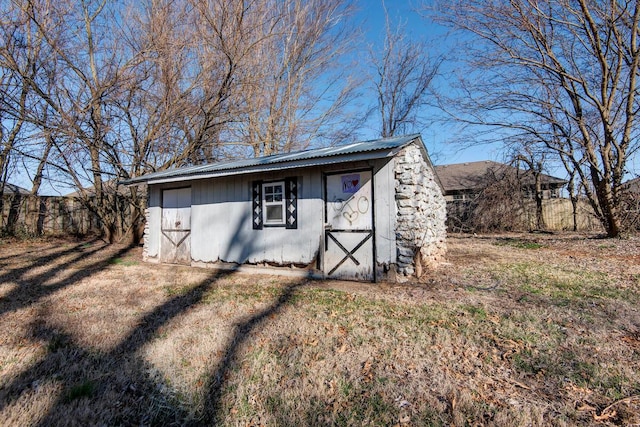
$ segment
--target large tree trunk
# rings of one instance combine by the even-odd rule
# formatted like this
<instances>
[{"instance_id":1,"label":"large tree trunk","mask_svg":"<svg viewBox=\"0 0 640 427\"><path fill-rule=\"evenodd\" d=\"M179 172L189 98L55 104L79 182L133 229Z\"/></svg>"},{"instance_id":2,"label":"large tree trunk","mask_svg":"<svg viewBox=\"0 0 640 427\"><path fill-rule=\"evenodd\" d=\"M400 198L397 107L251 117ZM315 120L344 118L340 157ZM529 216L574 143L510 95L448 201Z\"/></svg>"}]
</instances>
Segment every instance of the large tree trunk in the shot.
<instances>
[{"instance_id":1,"label":"large tree trunk","mask_svg":"<svg viewBox=\"0 0 640 427\"><path fill-rule=\"evenodd\" d=\"M594 183L595 191L600 214L599 218L605 230L607 237L612 238L619 237L621 229L620 224L620 219L618 213L619 207L617 201L614 196L612 188L607 179L600 178L599 172L596 168L592 167L590 169L592 182Z\"/></svg>"}]
</instances>

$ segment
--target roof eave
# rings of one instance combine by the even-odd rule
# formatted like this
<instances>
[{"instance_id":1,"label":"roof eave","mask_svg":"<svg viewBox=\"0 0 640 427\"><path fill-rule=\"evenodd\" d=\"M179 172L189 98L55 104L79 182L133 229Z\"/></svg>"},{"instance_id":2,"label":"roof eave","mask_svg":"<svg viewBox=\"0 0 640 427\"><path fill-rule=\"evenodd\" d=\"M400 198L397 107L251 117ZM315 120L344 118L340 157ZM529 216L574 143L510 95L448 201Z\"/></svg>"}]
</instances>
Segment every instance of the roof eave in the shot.
<instances>
[{"instance_id":1,"label":"roof eave","mask_svg":"<svg viewBox=\"0 0 640 427\"><path fill-rule=\"evenodd\" d=\"M216 177L256 173L314 166L343 163L352 161L378 159L392 156L408 145L417 141L426 156L427 160L429 159L424 143L421 138L420 134L412 134L401 137L391 138L390 145L383 144L390 139L366 141L345 146L347 149L355 145L354 151L339 153L340 147L333 148L329 147L321 149L281 155L276 155L276 158L259 158L257 163L251 161L244 166L242 160L229 162L225 164L216 164L195 166L167 171L160 171L121 181L120 183L127 186L133 186L145 183L156 184L204 179ZM382 146L376 146L376 143L383 143ZM305 157L295 159L301 155Z\"/></svg>"},{"instance_id":2,"label":"roof eave","mask_svg":"<svg viewBox=\"0 0 640 427\"><path fill-rule=\"evenodd\" d=\"M382 151L366 152L322 158L317 158L255 166L197 174L184 174L155 179L142 180L137 182L130 182L125 185L137 185L146 182L150 185L189 181L229 176L241 175L271 171L287 170L301 168L361 161L373 160L393 157L399 151L399 147Z\"/></svg>"}]
</instances>

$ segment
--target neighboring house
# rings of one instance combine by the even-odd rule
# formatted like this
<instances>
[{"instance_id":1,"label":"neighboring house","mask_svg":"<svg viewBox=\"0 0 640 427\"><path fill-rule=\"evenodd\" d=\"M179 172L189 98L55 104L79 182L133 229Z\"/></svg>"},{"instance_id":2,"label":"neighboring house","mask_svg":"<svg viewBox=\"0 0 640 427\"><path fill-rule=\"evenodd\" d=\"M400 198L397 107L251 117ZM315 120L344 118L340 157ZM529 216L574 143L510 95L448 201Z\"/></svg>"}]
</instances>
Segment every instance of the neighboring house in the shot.
<instances>
[{"instance_id":1,"label":"neighboring house","mask_svg":"<svg viewBox=\"0 0 640 427\"><path fill-rule=\"evenodd\" d=\"M529 171L518 169L512 166L492 161L481 161L435 166L435 170L443 187L447 201L459 201L474 200L480 192L490 184L508 176L517 176L528 198L533 198L535 194L535 183L533 174ZM559 198L561 194L561 189L568 181L548 175L542 173L541 180L543 195L543 199Z\"/></svg>"},{"instance_id":2,"label":"neighboring house","mask_svg":"<svg viewBox=\"0 0 640 427\"><path fill-rule=\"evenodd\" d=\"M144 244L144 259L151 262L177 263L226 269L238 269L243 264L254 264L249 270L270 266L295 274L326 278L402 281L421 275L423 269L440 262L445 252L445 200L420 134L319 149L190 167L149 174L123 182L127 185L148 184L149 198Z\"/></svg>"},{"instance_id":3,"label":"neighboring house","mask_svg":"<svg viewBox=\"0 0 640 427\"><path fill-rule=\"evenodd\" d=\"M5 195L30 195L29 191L21 187L8 183L4 183L4 185L3 186L1 182L0 184L0 188L2 188L2 194Z\"/></svg>"},{"instance_id":4,"label":"neighboring house","mask_svg":"<svg viewBox=\"0 0 640 427\"><path fill-rule=\"evenodd\" d=\"M113 179L102 182L103 188L103 192L106 194L113 194L117 190L118 195L127 197L130 196L130 189L122 185L117 181ZM64 195L64 197L81 198L86 197L91 198L95 196L95 186L91 185L92 186L84 187L82 191L78 190L74 190L74 191ZM137 186L137 192L138 196L142 197L146 197L146 188L143 186Z\"/></svg>"},{"instance_id":5,"label":"neighboring house","mask_svg":"<svg viewBox=\"0 0 640 427\"><path fill-rule=\"evenodd\" d=\"M640 177L638 177L627 181L622 184L624 191L634 194L640 194Z\"/></svg>"},{"instance_id":6,"label":"neighboring house","mask_svg":"<svg viewBox=\"0 0 640 427\"><path fill-rule=\"evenodd\" d=\"M622 184L621 210L622 218L622 225L628 230L640 230L640 176L627 181Z\"/></svg>"}]
</instances>

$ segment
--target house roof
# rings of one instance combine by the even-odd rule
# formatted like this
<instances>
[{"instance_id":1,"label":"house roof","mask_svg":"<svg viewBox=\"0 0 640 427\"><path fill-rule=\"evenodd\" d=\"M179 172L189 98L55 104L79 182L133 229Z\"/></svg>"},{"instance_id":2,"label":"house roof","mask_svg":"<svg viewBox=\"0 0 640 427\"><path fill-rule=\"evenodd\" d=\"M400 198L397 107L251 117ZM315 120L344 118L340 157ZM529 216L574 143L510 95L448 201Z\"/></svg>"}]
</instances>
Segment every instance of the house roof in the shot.
<instances>
[{"instance_id":1,"label":"house roof","mask_svg":"<svg viewBox=\"0 0 640 427\"><path fill-rule=\"evenodd\" d=\"M417 141L426 154L426 148L419 134L402 136L358 142L344 145L287 153L255 158L228 161L174 169L144 175L120 182L126 185L132 185L145 182L153 184L157 183L178 181L268 171L314 166L388 157L395 155L398 150L411 143ZM426 160L430 162L427 155Z\"/></svg>"},{"instance_id":2,"label":"house roof","mask_svg":"<svg viewBox=\"0 0 640 427\"><path fill-rule=\"evenodd\" d=\"M627 181L622 184L623 188L627 190L628 191L637 193L640 192L640 177L638 177Z\"/></svg>"},{"instance_id":3,"label":"house roof","mask_svg":"<svg viewBox=\"0 0 640 427\"><path fill-rule=\"evenodd\" d=\"M508 173L519 172L524 184L530 185L534 185L533 176L529 171L521 170L509 165L488 160L482 161L435 166L435 170L440 180L445 192L472 190L479 189L486 185L488 174L491 173L495 176L503 176ZM544 184L560 186L566 184L568 181L542 173L541 179Z\"/></svg>"},{"instance_id":4,"label":"house roof","mask_svg":"<svg viewBox=\"0 0 640 427\"><path fill-rule=\"evenodd\" d=\"M112 194L116 192L122 196L126 196L130 195L130 189L117 185L121 183L113 179L102 182L103 192L107 194ZM95 186L91 185L92 186L85 187L81 190L75 190L64 195L64 197L80 198L85 197L91 197L95 196ZM137 192L140 194L146 190L138 188Z\"/></svg>"},{"instance_id":5,"label":"house roof","mask_svg":"<svg viewBox=\"0 0 640 427\"><path fill-rule=\"evenodd\" d=\"M14 194L27 195L31 194L29 191L23 188L13 184L7 182L3 184L5 185L4 186L0 185L4 188L2 194Z\"/></svg>"}]
</instances>

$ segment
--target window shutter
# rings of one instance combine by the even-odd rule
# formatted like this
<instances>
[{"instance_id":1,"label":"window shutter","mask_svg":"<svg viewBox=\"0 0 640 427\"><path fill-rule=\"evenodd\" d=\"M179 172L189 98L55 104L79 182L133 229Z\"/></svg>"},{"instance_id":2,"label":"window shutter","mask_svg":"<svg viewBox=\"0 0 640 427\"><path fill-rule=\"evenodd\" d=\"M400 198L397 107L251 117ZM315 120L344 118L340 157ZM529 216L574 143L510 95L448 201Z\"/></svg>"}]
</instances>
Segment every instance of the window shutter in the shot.
<instances>
[{"instance_id":1,"label":"window shutter","mask_svg":"<svg viewBox=\"0 0 640 427\"><path fill-rule=\"evenodd\" d=\"M285 222L287 229L297 229L297 205L298 193L297 178L295 177L285 178L285 199L286 197L285 213L286 217Z\"/></svg>"},{"instance_id":2,"label":"window shutter","mask_svg":"<svg viewBox=\"0 0 640 427\"><path fill-rule=\"evenodd\" d=\"M254 230L258 230L263 228L263 217L262 210L263 212L262 201L262 181L253 181L252 184L252 214L253 220L252 222Z\"/></svg>"}]
</instances>

